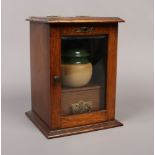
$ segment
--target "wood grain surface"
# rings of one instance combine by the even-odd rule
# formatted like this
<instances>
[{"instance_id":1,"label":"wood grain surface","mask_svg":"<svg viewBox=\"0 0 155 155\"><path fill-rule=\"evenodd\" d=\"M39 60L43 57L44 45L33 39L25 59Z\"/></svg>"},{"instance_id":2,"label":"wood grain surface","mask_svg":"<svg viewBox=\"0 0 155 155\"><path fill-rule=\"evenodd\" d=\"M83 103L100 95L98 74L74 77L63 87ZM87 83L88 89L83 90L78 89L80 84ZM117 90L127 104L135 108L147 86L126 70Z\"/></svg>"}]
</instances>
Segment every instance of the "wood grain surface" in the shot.
<instances>
[{"instance_id":1,"label":"wood grain surface","mask_svg":"<svg viewBox=\"0 0 155 155\"><path fill-rule=\"evenodd\" d=\"M71 135L84 133L89 132L100 130L111 128L122 126L123 126L123 124L116 120L102 122L88 125L81 126L70 128L62 129L52 130L48 128L48 127L34 112L30 111L28 112L26 112L26 114L28 117L38 128L44 135L45 137L49 139L54 138L62 137L65 136L69 136Z\"/></svg>"},{"instance_id":2,"label":"wood grain surface","mask_svg":"<svg viewBox=\"0 0 155 155\"><path fill-rule=\"evenodd\" d=\"M115 108L116 86L117 55L118 22L122 22L125 21L119 18L97 17L42 17L44 18L36 17L32 17L28 19L30 22L30 43L31 77L31 86L32 106L32 110L26 114L46 136L47 138L51 138L86 132L114 127L123 125L115 120ZM100 92L98 86L95 87L89 86L83 88L71 89L62 89L61 78L61 40L62 36L90 36L103 35L105 34L108 36L106 73L106 84L105 82L106 90L105 100L106 104L105 109L98 108L99 102L98 96L96 94L97 91ZM81 94L80 97L85 96L92 99L94 97L98 110L96 111L81 114L69 115L64 116L62 110L71 101L73 101L77 96L80 100L79 93ZM82 32L76 30L84 26L85 27L94 27L89 31ZM81 93L85 91L85 93Z\"/></svg>"},{"instance_id":3,"label":"wood grain surface","mask_svg":"<svg viewBox=\"0 0 155 155\"><path fill-rule=\"evenodd\" d=\"M61 109L61 115L65 116L70 115L72 115L71 106L71 105L76 103L80 101L85 102L90 102L92 103L92 107L91 111L97 111L101 110L100 107L100 103L101 87L97 85L93 85L90 87L91 86L79 88L75 89L77 88L72 89L74 88L69 89L69 88L62 91Z\"/></svg>"},{"instance_id":4,"label":"wood grain surface","mask_svg":"<svg viewBox=\"0 0 155 155\"><path fill-rule=\"evenodd\" d=\"M30 23L30 52L31 72L31 94L32 106L32 110L38 114L42 120L44 120L49 126L51 121L50 116L50 110L49 112L51 100L50 99L51 94L50 93L50 51L49 36L48 38L49 34L50 28L49 30L49 25L43 23L43 24L34 23Z\"/></svg>"},{"instance_id":5,"label":"wood grain surface","mask_svg":"<svg viewBox=\"0 0 155 155\"><path fill-rule=\"evenodd\" d=\"M45 17L30 17L26 19L29 21L39 22L48 23L53 23L51 24L58 23L84 23L82 22L87 23L113 23L124 22L124 20L120 18L116 17L97 17L83 16L69 17L53 16L47 16Z\"/></svg>"}]
</instances>

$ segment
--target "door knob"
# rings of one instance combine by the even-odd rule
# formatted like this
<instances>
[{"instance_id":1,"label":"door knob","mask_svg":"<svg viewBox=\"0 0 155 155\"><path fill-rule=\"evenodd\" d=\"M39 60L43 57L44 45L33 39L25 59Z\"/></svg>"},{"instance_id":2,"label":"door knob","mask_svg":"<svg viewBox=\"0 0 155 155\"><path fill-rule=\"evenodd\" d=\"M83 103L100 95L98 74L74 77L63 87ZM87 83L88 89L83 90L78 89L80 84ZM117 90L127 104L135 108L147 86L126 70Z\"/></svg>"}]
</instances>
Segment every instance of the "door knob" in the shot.
<instances>
[{"instance_id":1,"label":"door knob","mask_svg":"<svg viewBox=\"0 0 155 155\"><path fill-rule=\"evenodd\" d=\"M56 75L54 76L53 77L54 81L59 81L60 80L60 76Z\"/></svg>"}]
</instances>

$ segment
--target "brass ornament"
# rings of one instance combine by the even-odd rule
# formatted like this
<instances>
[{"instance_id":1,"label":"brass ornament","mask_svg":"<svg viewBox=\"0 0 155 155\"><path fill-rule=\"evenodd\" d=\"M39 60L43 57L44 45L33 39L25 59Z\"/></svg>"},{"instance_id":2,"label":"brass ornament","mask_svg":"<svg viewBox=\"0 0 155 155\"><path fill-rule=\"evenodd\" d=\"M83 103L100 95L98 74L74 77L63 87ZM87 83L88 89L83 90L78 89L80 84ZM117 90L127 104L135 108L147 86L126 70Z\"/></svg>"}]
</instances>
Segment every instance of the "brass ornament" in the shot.
<instances>
[{"instance_id":1,"label":"brass ornament","mask_svg":"<svg viewBox=\"0 0 155 155\"><path fill-rule=\"evenodd\" d=\"M93 107L93 102L91 101L85 101L81 100L75 103L71 104L71 110L72 114L78 114L82 113L91 112Z\"/></svg>"}]
</instances>

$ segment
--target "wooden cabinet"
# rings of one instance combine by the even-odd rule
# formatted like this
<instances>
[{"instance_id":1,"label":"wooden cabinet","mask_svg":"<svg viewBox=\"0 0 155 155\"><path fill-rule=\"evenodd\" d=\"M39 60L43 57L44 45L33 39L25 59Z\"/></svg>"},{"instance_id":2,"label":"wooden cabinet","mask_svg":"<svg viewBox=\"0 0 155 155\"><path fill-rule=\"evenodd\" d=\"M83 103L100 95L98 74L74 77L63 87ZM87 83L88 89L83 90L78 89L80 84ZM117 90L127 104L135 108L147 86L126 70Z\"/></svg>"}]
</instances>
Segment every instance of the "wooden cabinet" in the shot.
<instances>
[{"instance_id":1,"label":"wooden cabinet","mask_svg":"<svg viewBox=\"0 0 155 155\"><path fill-rule=\"evenodd\" d=\"M122 19L114 17L115 18L97 17L61 17L50 16L46 17L31 17L26 20L30 21L30 50L31 72L31 87L32 107L31 111L25 113L42 132L47 138L51 138L75 134L120 126L123 125L115 119L115 106L116 84L117 49L118 22L125 22ZM87 76L87 71L84 70L86 62L82 57L80 58L81 62L79 60L80 54L85 57L84 51L88 53L87 60L91 65L91 77L85 85L78 87L68 87L63 84L62 80L65 75L69 82L78 82ZM64 72L62 67L63 61L63 54L69 53L69 60L67 60L71 69ZM76 54L77 58L77 63L71 54ZM81 70L79 72L78 66Z\"/></svg>"}]
</instances>

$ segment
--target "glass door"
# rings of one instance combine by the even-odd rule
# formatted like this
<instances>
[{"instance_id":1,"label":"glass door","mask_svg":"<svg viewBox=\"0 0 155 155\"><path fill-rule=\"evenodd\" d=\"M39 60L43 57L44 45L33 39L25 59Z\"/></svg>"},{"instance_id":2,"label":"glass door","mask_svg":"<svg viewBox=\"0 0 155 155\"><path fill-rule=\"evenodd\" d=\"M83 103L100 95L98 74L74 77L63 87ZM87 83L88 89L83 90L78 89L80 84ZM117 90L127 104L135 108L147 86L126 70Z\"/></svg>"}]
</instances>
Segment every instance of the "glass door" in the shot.
<instances>
[{"instance_id":1,"label":"glass door","mask_svg":"<svg viewBox=\"0 0 155 155\"><path fill-rule=\"evenodd\" d=\"M61 114L63 117L72 116L76 117L84 114L88 114L100 111L106 110L106 94L107 60L107 55L108 35L92 35L87 36L61 36L61 56L62 64L61 62L62 80L62 85L61 108Z\"/></svg>"}]
</instances>

